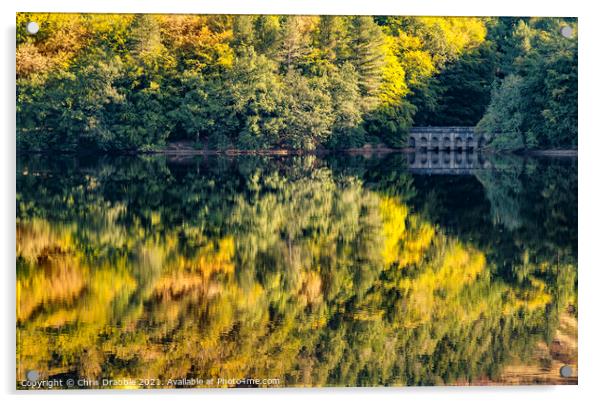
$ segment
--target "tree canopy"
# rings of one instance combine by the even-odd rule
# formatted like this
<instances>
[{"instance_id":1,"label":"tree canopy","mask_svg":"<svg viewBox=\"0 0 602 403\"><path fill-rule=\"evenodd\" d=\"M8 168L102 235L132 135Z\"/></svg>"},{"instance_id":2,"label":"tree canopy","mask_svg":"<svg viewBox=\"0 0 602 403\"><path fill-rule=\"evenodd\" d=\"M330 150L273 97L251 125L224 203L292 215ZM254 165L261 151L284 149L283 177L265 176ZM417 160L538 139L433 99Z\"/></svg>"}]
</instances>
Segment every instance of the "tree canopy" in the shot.
<instances>
[{"instance_id":1,"label":"tree canopy","mask_svg":"<svg viewBox=\"0 0 602 403\"><path fill-rule=\"evenodd\" d=\"M560 27L568 24L576 29L576 21L569 19L531 18L319 16L127 15L18 13L17 18L17 142L19 149L42 151L142 151L160 148L170 141L187 140L212 149L258 149L281 148L310 150L320 147L340 149L375 144L401 148L412 125L474 125L493 136L492 146L500 148L541 147L575 147L577 136L577 37L565 38L560 35ZM36 36L25 33L25 22L35 20L42 28Z\"/></svg>"}]
</instances>

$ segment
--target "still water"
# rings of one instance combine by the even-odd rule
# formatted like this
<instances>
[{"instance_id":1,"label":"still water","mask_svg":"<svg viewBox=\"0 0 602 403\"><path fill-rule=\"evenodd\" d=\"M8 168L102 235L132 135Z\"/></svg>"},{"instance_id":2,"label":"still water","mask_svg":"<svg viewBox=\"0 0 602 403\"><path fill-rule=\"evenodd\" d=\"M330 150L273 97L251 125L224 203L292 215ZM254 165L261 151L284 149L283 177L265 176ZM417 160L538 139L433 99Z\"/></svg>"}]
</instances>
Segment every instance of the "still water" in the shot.
<instances>
[{"instance_id":1,"label":"still water","mask_svg":"<svg viewBox=\"0 0 602 403\"><path fill-rule=\"evenodd\" d=\"M577 383L577 377L560 378L559 366L577 363L577 160L470 155L451 158L443 168L431 156L390 155L187 157L144 156L111 158L19 156L17 171L17 384L28 378L59 381L70 387L275 386L433 385L450 384ZM259 379L260 385L242 380Z\"/></svg>"}]
</instances>

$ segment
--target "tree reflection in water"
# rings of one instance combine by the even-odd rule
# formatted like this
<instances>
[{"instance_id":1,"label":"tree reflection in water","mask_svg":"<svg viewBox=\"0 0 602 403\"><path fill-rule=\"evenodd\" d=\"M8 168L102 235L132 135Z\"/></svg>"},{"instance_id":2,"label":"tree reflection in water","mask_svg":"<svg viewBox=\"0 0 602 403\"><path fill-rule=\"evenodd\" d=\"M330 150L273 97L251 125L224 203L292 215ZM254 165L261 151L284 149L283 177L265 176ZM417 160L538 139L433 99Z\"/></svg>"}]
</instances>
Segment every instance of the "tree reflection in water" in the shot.
<instances>
[{"instance_id":1,"label":"tree reflection in water","mask_svg":"<svg viewBox=\"0 0 602 403\"><path fill-rule=\"evenodd\" d=\"M21 157L17 173L17 380L24 379L27 369L39 370L42 378L120 379L201 377L244 378L281 378L280 386L406 385L565 382L555 374L562 363L576 364L577 268L577 161L515 159L469 176L434 175L424 176L409 172L403 155L394 154L383 157L209 157L167 161L164 157L78 158Z\"/></svg>"}]
</instances>

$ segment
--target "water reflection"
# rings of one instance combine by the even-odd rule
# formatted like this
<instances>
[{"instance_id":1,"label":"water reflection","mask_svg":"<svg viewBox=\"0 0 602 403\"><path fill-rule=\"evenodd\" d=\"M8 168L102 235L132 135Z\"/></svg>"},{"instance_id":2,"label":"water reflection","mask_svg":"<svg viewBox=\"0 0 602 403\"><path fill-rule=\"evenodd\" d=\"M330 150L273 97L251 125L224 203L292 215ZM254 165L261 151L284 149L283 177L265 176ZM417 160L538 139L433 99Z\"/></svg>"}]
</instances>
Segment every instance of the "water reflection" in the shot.
<instances>
[{"instance_id":1,"label":"water reflection","mask_svg":"<svg viewBox=\"0 0 602 403\"><path fill-rule=\"evenodd\" d=\"M418 150L407 153L408 162L408 166L411 172L433 174L470 174L472 170L486 169L490 169L492 161L484 154L480 152L455 150L448 151L428 150Z\"/></svg>"},{"instance_id":2,"label":"water reflection","mask_svg":"<svg viewBox=\"0 0 602 403\"><path fill-rule=\"evenodd\" d=\"M281 386L308 385L407 385L509 383L575 383L577 378L559 379L558 368L562 363L576 364L577 268L577 161L507 158L493 162L471 175L421 175L402 154L384 156L276 157L207 157L170 160L163 157L130 157L97 159L22 157L19 161L17 181L17 380L24 379L27 369L39 370L42 379L157 379L161 382L182 378L279 378Z\"/></svg>"}]
</instances>

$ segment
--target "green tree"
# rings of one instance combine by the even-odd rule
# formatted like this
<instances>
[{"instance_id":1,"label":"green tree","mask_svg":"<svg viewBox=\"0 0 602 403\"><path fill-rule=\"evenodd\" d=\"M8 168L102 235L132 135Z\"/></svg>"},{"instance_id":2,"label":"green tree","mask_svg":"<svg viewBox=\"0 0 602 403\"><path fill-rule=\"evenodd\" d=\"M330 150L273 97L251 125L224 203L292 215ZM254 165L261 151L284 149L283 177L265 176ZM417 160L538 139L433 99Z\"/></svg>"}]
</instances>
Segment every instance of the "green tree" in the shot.
<instances>
[{"instance_id":1,"label":"green tree","mask_svg":"<svg viewBox=\"0 0 602 403\"><path fill-rule=\"evenodd\" d=\"M385 64L384 35L381 29L374 21L372 17L363 16L353 17L350 29L351 38L350 45L350 61L354 66L358 74L359 80L359 87L363 98L364 110L368 111L374 108L377 103L377 97L382 81L383 68Z\"/></svg>"},{"instance_id":2,"label":"green tree","mask_svg":"<svg viewBox=\"0 0 602 403\"><path fill-rule=\"evenodd\" d=\"M541 147L577 147L577 45L576 35L572 38L565 38L560 35L561 26L570 24L570 20L552 20L542 23L538 18L531 21L519 20L512 32L511 41L516 42L515 46L504 46L513 50L503 56L507 58L509 54L514 57L513 64L508 64L509 75L505 75L501 84L493 90L491 103L477 128L482 131L493 135L492 146L496 148L511 149Z\"/></svg>"},{"instance_id":3,"label":"green tree","mask_svg":"<svg viewBox=\"0 0 602 403\"><path fill-rule=\"evenodd\" d=\"M231 139L237 146L250 149L267 148L277 144L281 130L285 124L282 116L283 100L283 88L276 72L276 64L263 55L258 55L252 49L237 57L233 67L226 77L226 84L222 93L227 108L224 112L219 126L232 127L234 131L230 133ZM223 148L225 139L223 135L219 135L217 143ZM218 85L225 85L222 81Z\"/></svg>"},{"instance_id":4,"label":"green tree","mask_svg":"<svg viewBox=\"0 0 602 403\"><path fill-rule=\"evenodd\" d=\"M509 75L498 86L494 87L491 97L491 102L485 115L478 124L476 130L484 133L488 133L492 135L491 146L497 149L506 150L511 150L534 146L534 138L527 138L522 129L524 122L524 111L522 107L522 97L524 90L524 84L523 79L519 76L513 75Z\"/></svg>"},{"instance_id":5,"label":"green tree","mask_svg":"<svg viewBox=\"0 0 602 403\"><path fill-rule=\"evenodd\" d=\"M349 34L349 22L348 18L339 16L320 16L316 37L317 47L325 59L333 63L337 61L349 59L349 43L350 39Z\"/></svg>"},{"instance_id":6,"label":"green tree","mask_svg":"<svg viewBox=\"0 0 602 403\"><path fill-rule=\"evenodd\" d=\"M333 124L335 119L330 94L323 89L327 85L326 77L309 79L295 71L289 71L283 80L284 90L284 110L283 119L286 123L281 138L284 145L297 149L311 150L326 140L331 133Z\"/></svg>"},{"instance_id":7,"label":"green tree","mask_svg":"<svg viewBox=\"0 0 602 403\"><path fill-rule=\"evenodd\" d=\"M358 75L353 65L349 63L345 63L338 69L332 69L328 76L328 84L331 96L334 119L332 125L332 134L328 140L328 146L332 148L346 148L361 147L365 142L365 131L362 125L363 121L361 106L361 98Z\"/></svg>"},{"instance_id":8,"label":"green tree","mask_svg":"<svg viewBox=\"0 0 602 403\"><path fill-rule=\"evenodd\" d=\"M304 65L311 51L311 42L310 29L313 22L312 17L302 16L286 16L282 24L282 28L280 42L279 58L281 65L281 69L285 74L292 69L296 69Z\"/></svg>"}]
</instances>

